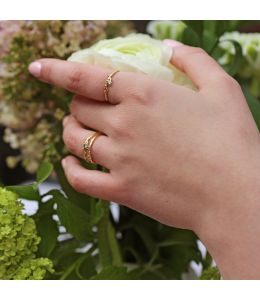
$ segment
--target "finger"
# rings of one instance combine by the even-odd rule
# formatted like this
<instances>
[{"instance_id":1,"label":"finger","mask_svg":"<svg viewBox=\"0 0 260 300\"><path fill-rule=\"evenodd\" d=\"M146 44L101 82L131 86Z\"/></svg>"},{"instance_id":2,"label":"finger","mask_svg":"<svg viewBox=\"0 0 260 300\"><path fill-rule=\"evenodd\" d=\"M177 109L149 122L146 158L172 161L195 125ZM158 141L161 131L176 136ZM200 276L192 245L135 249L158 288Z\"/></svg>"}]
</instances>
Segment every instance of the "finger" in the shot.
<instances>
[{"instance_id":1,"label":"finger","mask_svg":"<svg viewBox=\"0 0 260 300\"><path fill-rule=\"evenodd\" d=\"M79 121L87 127L96 130L100 131L108 135L111 122L111 118L113 120L114 106L107 103L99 103L93 100L91 100L82 96L78 95L74 96L70 106L70 111L73 116Z\"/></svg>"},{"instance_id":2,"label":"finger","mask_svg":"<svg viewBox=\"0 0 260 300\"><path fill-rule=\"evenodd\" d=\"M30 64L29 68L29 72L40 80L65 89L77 94L99 101L105 101L104 91L104 87L107 77L114 71L107 69L92 65L75 62L65 61L57 59L41 59ZM125 72L118 72L113 77L113 81L112 85L109 89L109 102L116 104L121 102L125 97L125 91L131 84L135 84L135 75Z\"/></svg>"},{"instance_id":3,"label":"finger","mask_svg":"<svg viewBox=\"0 0 260 300\"><path fill-rule=\"evenodd\" d=\"M80 123L72 116L68 116L64 121L63 139L65 144L70 152L74 154L80 158L84 158L84 152L83 145L86 139L93 134L95 131L84 129ZM112 165L112 155L113 157L112 151L108 150L113 149L111 140L105 135L99 135L95 140L91 148L91 155L94 162L98 164L103 166L108 169L111 169Z\"/></svg>"},{"instance_id":4,"label":"finger","mask_svg":"<svg viewBox=\"0 0 260 300\"><path fill-rule=\"evenodd\" d=\"M81 166L79 160L72 156L69 156L62 160L63 168L66 176L69 182L73 188L77 191L81 193L87 194L94 197L110 200L114 198L116 187L116 183L114 179L111 174L95 170L89 170Z\"/></svg>"},{"instance_id":5,"label":"finger","mask_svg":"<svg viewBox=\"0 0 260 300\"><path fill-rule=\"evenodd\" d=\"M203 88L210 84L213 84L224 76L228 76L226 72L221 68L217 62L206 53L203 49L189 46L169 40L167 40L164 42L173 48L173 52L171 60L171 63L179 69L188 75L188 76L199 89Z\"/></svg>"}]
</instances>

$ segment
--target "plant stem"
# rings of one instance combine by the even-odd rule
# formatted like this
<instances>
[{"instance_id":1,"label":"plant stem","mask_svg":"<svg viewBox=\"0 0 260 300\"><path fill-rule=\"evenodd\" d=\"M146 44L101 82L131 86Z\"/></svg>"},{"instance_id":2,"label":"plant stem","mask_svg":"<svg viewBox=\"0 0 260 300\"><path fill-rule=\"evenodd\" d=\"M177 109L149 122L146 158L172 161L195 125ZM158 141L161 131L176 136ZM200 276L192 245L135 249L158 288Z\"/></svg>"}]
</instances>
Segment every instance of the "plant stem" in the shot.
<instances>
[{"instance_id":1,"label":"plant stem","mask_svg":"<svg viewBox=\"0 0 260 300\"><path fill-rule=\"evenodd\" d=\"M253 96L257 98L259 96L260 86L259 79L255 77L253 77L252 81L251 79L250 88L250 92L251 92Z\"/></svg>"},{"instance_id":2,"label":"plant stem","mask_svg":"<svg viewBox=\"0 0 260 300\"><path fill-rule=\"evenodd\" d=\"M60 278L60 280L64 280L65 279L73 272L77 265L77 264L81 262L93 252L94 248L90 248L87 252L83 254L71 265L70 265L68 269L66 270L65 271Z\"/></svg>"},{"instance_id":3,"label":"plant stem","mask_svg":"<svg viewBox=\"0 0 260 300\"><path fill-rule=\"evenodd\" d=\"M120 251L114 228L109 219L110 213L109 207L109 203L106 202L102 200L101 199L104 210L105 210L104 215L98 224L98 230L97 234L99 251L100 258L100 262L103 268L107 266L113 265L117 266L122 265L122 260Z\"/></svg>"}]
</instances>

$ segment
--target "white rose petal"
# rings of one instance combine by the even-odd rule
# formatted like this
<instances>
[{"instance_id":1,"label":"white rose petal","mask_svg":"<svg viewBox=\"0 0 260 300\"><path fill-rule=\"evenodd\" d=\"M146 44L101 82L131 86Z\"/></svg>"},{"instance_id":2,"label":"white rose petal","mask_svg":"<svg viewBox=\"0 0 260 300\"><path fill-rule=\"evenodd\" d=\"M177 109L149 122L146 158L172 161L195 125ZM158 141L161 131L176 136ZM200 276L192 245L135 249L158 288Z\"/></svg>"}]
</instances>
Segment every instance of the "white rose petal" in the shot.
<instances>
[{"instance_id":1,"label":"white rose petal","mask_svg":"<svg viewBox=\"0 0 260 300\"><path fill-rule=\"evenodd\" d=\"M172 48L158 40L156 40L147 35L141 34L132 34L125 37L119 37L112 39L104 40L100 41L88 49L81 50L76 52L70 56L69 61L91 64L116 70L143 73L149 75L178 84L194 89L195 87L187 76L176 68L171 65L170 61L172 53Z\"/></svg>"}]
</instances>

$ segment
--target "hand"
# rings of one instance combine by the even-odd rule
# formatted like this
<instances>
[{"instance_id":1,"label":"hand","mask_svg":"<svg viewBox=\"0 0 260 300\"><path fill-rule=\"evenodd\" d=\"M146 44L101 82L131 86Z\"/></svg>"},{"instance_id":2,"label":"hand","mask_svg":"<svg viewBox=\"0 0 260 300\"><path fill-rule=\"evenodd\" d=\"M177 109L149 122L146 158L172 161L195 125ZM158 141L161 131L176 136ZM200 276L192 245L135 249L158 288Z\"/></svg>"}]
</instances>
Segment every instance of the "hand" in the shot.
<instances>
[{"instance_id":1,"label":"hand","mask_svg":"<svg viewBox=\"0 0 260 300\"><path fill-rule=\"evenodd\" d=\"M83 154L82 148L84 140L95 131L100 131L105 134L97 138L92 148L92 155L95 162L109 169L109 173L84 169L76 157L70 156L63 160L64 171L70 183L77 191L116 202L134 209L151 217L167 225L194 230L206 245L216 261L225 278L255 277L260 275L260 258L257 270L246 269L243 262L257 264L248 256L249 249L242 246L252 242L252 249L260 250L260 204L259 200L260 158L260 141L259 134L238 83L224 72L222 68L201 49L179 45L173 51L172 63L187 74L197 87L195 91L144 75L120 72L113 77L113 85L110 89L109 96L112 104L105 102L103 92L104 82L111 70L81 64L50 59L43 59L30 66L30 70L41 80L69 90L76 94L71 104L71 115L64 120L64 141L70 151L81 159Z\"/></svg>"}]
</instances>

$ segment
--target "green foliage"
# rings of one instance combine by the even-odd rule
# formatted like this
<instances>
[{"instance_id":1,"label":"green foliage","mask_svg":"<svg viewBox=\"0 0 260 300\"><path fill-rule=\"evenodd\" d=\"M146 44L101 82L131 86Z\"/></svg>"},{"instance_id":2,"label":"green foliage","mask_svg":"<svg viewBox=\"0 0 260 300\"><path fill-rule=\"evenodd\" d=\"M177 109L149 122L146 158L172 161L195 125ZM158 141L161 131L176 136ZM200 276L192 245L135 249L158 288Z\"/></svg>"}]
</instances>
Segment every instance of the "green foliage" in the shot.
<instances>
[{"instance_id":1,"label":"green foliage","mask_svg":"<svg viewBox=\"0 0 260 300\"><path fill-rule=\"evenodd\" d=\"M40 195L38 189L38 185L45 181L50 176L53 171L53 166L51 163L47 162L44 161L39 167L37 171L36 178L36 182L30 185L21 185L11 186L5 187L9 190L14 192L18 194L20 198L28 200L40 200Z\"/></svg>"},{"instance_id":2,"label":"green foliage","mask_svg":"<svg viewBox=\"0 0 260 300\"><path fill-rule=\"evenodd\" d=\"M65 58L72 52L66 48L63 53L61 48L49 47L39 49L36 43L43 38L49 30L59 39L65 23L50 23L41 22L35 25L42 35L29 37L24 33L12 40L9 53L4 59L16 76L2 82L2 88L7 96L8 103L15 106L19 122L29 115L36 115L34 103L47 105L40 115L46 122L36 121L37 125L25 130L28 140L23 140L23 144L37 140L30 149L25 151L31 164L36 153L34 149L43 149L44 155L35 157L37 169L36 180L33 184L25 186L10 186L0 191L0 278L9 279L42 279L47 274L49 279L91 279L95 280L110 279L180 279L191 270L190 262L194 261L202 264L204 272L200 279L220 279L220 274L216 267L212 268L212 259L208 253L203 259L197 243L198 237L191 231L171 228L127 208L120 206L119 221L113 217L109 203L77 192L69 185L60 163L60 158L66 153L61 138L61 121L64 112L67 112L71 94L37 81L28 74L27 69L28 63L37 57L46 56L43 49L47 52L47 56ZM225 53L221 39L224 33L236 30L247 23L239 21L209 21L185 21L181 23L168 21L161 26L159 22L155 22L149 31L159 39L172 38L190 45L201 47L219 62ZM260 129L260 105L257 96L258 83L241 77L241 68L245 67L243 47L239 41L229 38L225 40L234 50L223 65L228 72L243 84L245 95L256 122ZM128 29L124 29L124 22L112 22L106 26L98 26L98 30L89 41L79 41L78 47L83 47L106 35L110 37L127 33ZM54 171L61 186L61 190L53 190L44 195L40 194L39 187ZM38 210L31 218L20 213L23 207L17 197L37 202ZM16 139L12 135L11 141L17 148ZM17 94L21 95L21 101L16 101ZM81 162L88 168L94 167ZM52 273L52 263L56 271ZM45 99L52 99L50 103ZM32 104L28 108L28 102ZM39 162L43 162L39 167Z\"/></svg>"},{"instance_id":3,"label":"green foliage","mask_svg":"<svg viewBox=\"0 0 260 300\"><path fill-rule=\"evenodd\" d=\"M35 252L36 254L40 239L37 235L35 223L33 219L27 216L22 213L23 206L16 194L10 191L0 188L0 265L0 279L43 279L47 272L53 272L52 263L48 258L36 258Z\"/></svg>"},{"instance_id":4,"label":"green foliage","mask_svg":"<svg viewBox=\"0 0 260 300\"><path fill-rule=\"evenodd\" d=\"M17 267L17 268L13 274L8 279L8 275L4 275L3 279L24 280L40 280L45 278L47 272L53 273L53 265L50 259L46 258L35 258L33 259L28 259L20 263L22 264Z\"/></svg>"},{"instance_id":5,"label":"green foliage","mask_svg":"<svg viewBox=\"0 0 260 300\"><path fill-rule=\"evenodd\" d=\"M109 267L104 268L100 273L90 278L93 280L103 280L107 279L112 280L123 280L132 279L130 275L127 272L127 268L125 267L113 267L109 266Z\"/></svg>"},{"instance_id":6,"label":"green foliage","mask_svg":"<svg viewBox=\"0 0 260 300\"><path fill-rule=\"evenodd\" d=\"M39 200L40 198L40 196L38 190L34 188L36 187L33 185L18 185L14 186L7 186L6 189L10 190L8 191L13 191L13 192L18 194L20 197L21 198L29 200Z\"/></svg>"},{"instance_id":7,"label":"green foliage","mask_svg":"<svg viewBox=\"0 0 260 300\"><path fill-rule=\"evenodd\" d=\"M34 217L36 223L38 235L40 236L41 240L41 241L38 248L38 255L46 257L50 257L50 256L57 245L57 239L59 235L59 231L57 222L53 219L53 217L55 213L54 206L54 202L51 200L48 201L43 203L39 201L39 208L38 212Z\"/></svg>"},{"instance_id":8,"label":"green foliage","mask_svg":"<svg viewBox=\"0 0 260 300\"><path fill-rule=\"evenodd\" d=\"M36 174L36 180L38 184L42 183L43 182L52 174L53 170L53 165L49 162L43 162L39 167Z\"/></svg>"},{"instance_id":9,"label":"green foliage","mask_svg":"<svg viewBox=\"0 0 260 300\"><path fill-rule=\"evenodd\" d=\"M53 198L57 205L57 213L59 217L61 224L65 226L66 230L70 233L76 238L83 241L91 239L92 234L92 227L95 223L96 216L93 215L91 216L85 211L81 208L77 206L70 201L58 191L54 190L49 193Z\"/></svg>"},{"instance_id":10,"label":"green foliage","mask_svg":"<svg viewBox=\"0 0 260 300\"><path fill-rule=\"evenodd\" d=\"M204 271L201 276L200 279L203 280L220 280L221 278L221 273L220 275L219 271L217 267L209 267L208 269L204 270Z\"/></svg>"},{"instance_id":11,"label":"green foliage","mask_svg":"<svg viewBox=\"0 0 260 300\"><path fill-rule=\"evenodd\" d=\"M180 21L151 21L150 23L149 21L147 28L147 32L153 36L154 38L162 40L165 39L173 39L177 40L181 39L183 32L184 31L186 27L185 23L184 23Z\"/></svg>"},{"instance_id":12,"label":"green foliage","mask_svg":"<svg viewBox=\"0 0 260 300\"><path fill-rule=\"evenodd\" d=\"M235 76L239 71L242 63L243 55L242 47L241 46L237 41L233 40L225 40L225 42L228 42L232 44L235 50L235 54L233 58L230 63L225 66L223 66L226 71L232 76ZM222 41L218 42L221 44Z\"/></svg>"}]
</instances>

